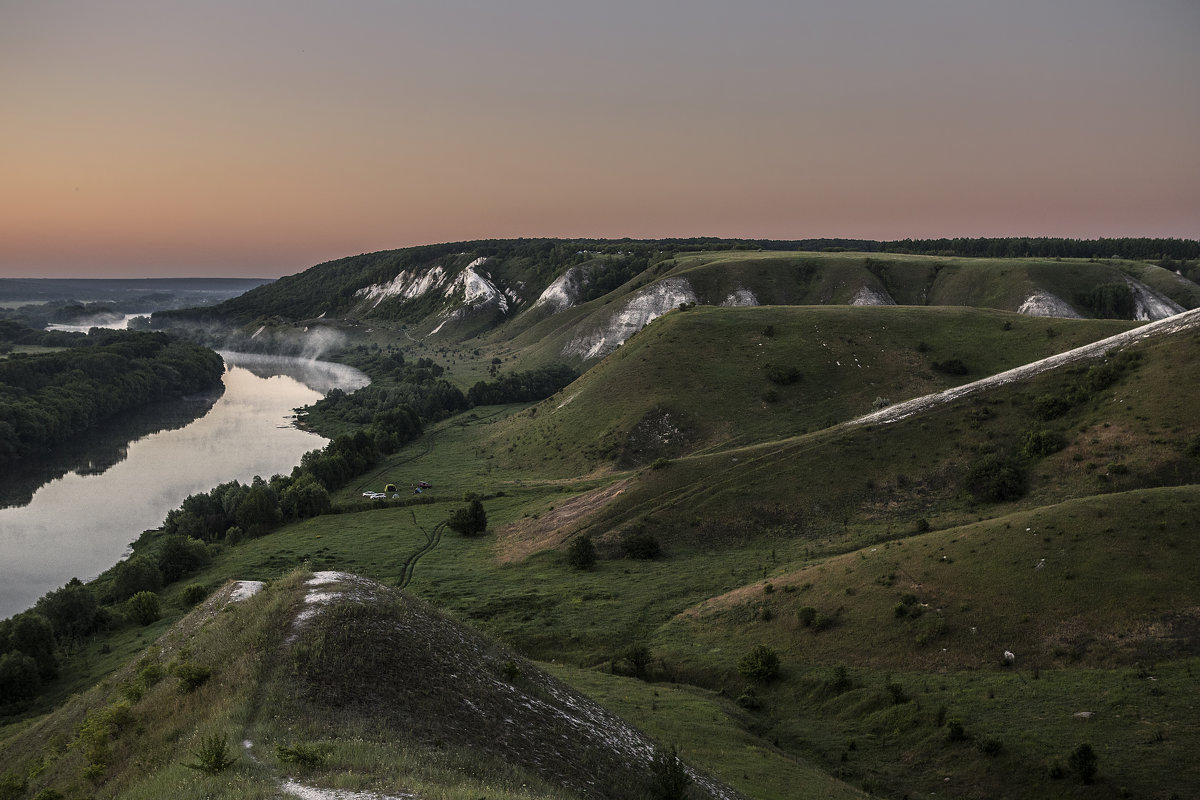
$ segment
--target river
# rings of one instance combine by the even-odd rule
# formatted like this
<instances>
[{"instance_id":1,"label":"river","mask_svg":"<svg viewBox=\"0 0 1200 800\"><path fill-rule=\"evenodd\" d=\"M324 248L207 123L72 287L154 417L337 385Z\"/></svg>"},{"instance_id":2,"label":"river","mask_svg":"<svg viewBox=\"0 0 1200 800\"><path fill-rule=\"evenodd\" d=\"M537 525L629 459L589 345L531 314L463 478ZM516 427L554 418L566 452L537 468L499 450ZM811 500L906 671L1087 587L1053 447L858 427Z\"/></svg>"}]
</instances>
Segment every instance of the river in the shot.
<instances>
[{"instance_id":1,"label":"river","mask_svg":"<svg viewBox=\"0 0 1200 800\"><path fill-rule=\"evenodd\" d=\"M74 577L89 580L118 561L141 532L155 527L188 496L234 479L246 483L255 477L289 473L305 452L323 447L327 439L293 426L294 409L319 400L331 387L352 391L369 382L365 374L340 364L294 358L221 352L226 362L223 392L217 400L194 398L189 402L212 406L194 421L143 435L124 446L108 448L118 455L104 458L98 468L94 457L86 457L72 469L48 472L41 488L13 487L30 476L0 475L0 494L27 496L32 490L32 500L20 507L0 508L0 620L29 607L42 595Z\"/></svg>"}]
</instances>

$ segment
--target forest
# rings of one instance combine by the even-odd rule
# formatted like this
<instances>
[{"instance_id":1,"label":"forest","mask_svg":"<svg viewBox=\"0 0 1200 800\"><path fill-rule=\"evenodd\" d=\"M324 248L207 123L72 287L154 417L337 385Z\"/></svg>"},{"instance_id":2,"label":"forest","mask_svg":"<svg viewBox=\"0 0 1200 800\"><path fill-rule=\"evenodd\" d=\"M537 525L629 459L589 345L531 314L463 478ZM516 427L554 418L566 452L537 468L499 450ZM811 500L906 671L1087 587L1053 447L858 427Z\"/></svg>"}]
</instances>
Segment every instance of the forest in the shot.
<instances>
[{"instance_id":1,"label":"forest","mask_svg":"<svg viewBox=\"0 0 1200 800\"><path fill-rule=\"evenodd\" d=\"M39 353L12 352L0 362L0 464L50 449L121 412L147 404L218 387L224 370L223 360L215 352L161 333L94 329L90 334L54 336L55 344L70 344L65 349ZM6 328L0 332L25 337L22 331Z\"/></svg>"}]
</instances>

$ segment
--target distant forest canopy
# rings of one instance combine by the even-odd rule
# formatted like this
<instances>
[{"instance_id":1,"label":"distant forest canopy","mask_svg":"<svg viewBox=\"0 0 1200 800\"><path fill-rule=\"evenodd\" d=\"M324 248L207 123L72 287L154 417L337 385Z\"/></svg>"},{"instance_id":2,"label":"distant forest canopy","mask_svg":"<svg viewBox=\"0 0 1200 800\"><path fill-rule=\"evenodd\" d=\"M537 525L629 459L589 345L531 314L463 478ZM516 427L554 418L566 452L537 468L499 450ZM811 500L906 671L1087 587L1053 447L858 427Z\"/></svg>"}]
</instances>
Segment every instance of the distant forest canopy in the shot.
<instances>
[{"instance_id":1,"label":"distant forest canopy","mask_svg":"<svg viewBox=\"0 0 1200 800\"><path fill-rule=\"evenodd\" d=\"M154 327L169 327L176 322L248 322L259 318L312 319L324 314L343 315L363 301L356 294L362 287L390 282L401 272L428 269L433 262L461 256L460 267L477 257L488 257L487 271L512 283L546 286L570 267L600 257L619 259L617 275L631 275L679 253L728 250L808 251L890 253L986 258L1113 258L1154 261L1167 268L1193 274L1199 272L1200 241L1170 238L1123 238L1081 239L1041 237L910 239L890 241L834 238L779 240L696 237L649 240L619 239L493 239L434 244L350 256L324 263L250 291L210 309L181 309L154 313ZM423 302L420 297L407 304Z\"/></svg>"},{"instance_id":2,"label":"distant forest canopy","mask_svg":"<svg viewBox=\"0 0 1200 800\"><path fill-rule=\"evenodd\" d=\"M0 362L0 463L49 449L123 411L151 403L219 386L224 369L223 361L215 352L161 333L95 329L88 335L30 331L10 321L0 321L0 343L67 344L67 349L39 354L11 353Z\"/></svg>"}]
</instances>

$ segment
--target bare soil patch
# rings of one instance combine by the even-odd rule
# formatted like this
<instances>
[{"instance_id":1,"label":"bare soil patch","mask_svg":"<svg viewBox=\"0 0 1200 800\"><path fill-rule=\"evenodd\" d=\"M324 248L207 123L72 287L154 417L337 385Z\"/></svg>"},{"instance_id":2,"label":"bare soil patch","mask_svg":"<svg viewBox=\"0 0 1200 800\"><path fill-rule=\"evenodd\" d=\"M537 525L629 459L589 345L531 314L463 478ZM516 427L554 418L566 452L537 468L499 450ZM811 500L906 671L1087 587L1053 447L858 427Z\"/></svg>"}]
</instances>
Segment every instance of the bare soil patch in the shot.
<instances>
[{"instance_id":1,"label":"bare soil patch","mask_svg":"<svg viewBox=\"0 0 1200 800\"><path fill-rule=\"evenodd\" d=\"M497 532L498 546L498 560L503 564L522 560L540 551L559 546L579 528L581 522L602 508L626 489L631 480L626 479L575 497L536 518L523 519L502 528Z\"/></svg>"}]
</instances>

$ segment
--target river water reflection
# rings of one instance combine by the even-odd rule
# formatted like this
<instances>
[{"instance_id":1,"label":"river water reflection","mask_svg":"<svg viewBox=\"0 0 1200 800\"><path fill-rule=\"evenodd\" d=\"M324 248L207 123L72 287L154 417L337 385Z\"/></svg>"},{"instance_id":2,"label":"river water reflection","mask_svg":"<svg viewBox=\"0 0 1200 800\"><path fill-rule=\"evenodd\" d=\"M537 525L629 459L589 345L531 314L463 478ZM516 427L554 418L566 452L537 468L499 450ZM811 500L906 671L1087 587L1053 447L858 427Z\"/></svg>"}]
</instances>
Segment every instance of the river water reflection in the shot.
<instances>
[{"instance_id":1,"label":"river water reflection","mask_svg":"<svg viewBox=\"0 0 1200 800\"><path fill-rule=\"evenodd\" d=\"M75 576L87 580L115 563L144 529L159 527L168 511L179 506L185 497L231 480L248 482L255 477L289 472L305 452L325 446L325 438L295 428L291 423L294 409L314 402L334 387L350 392L368 383L365 374L343 365L302 359L222 352L228 367L223 377L224 391L205 414L187 425L144 435L127 445L124 458L98 474L95 460L86 458L65 475L61 468L36 490L27 506L0 509L0 619L30 607L39 597ZM29 471L23 463L21 476L0 475L0 496L29 495ZM212 402L212 397L191 399L192 404Z\"/></svg>"}]
</instances>

